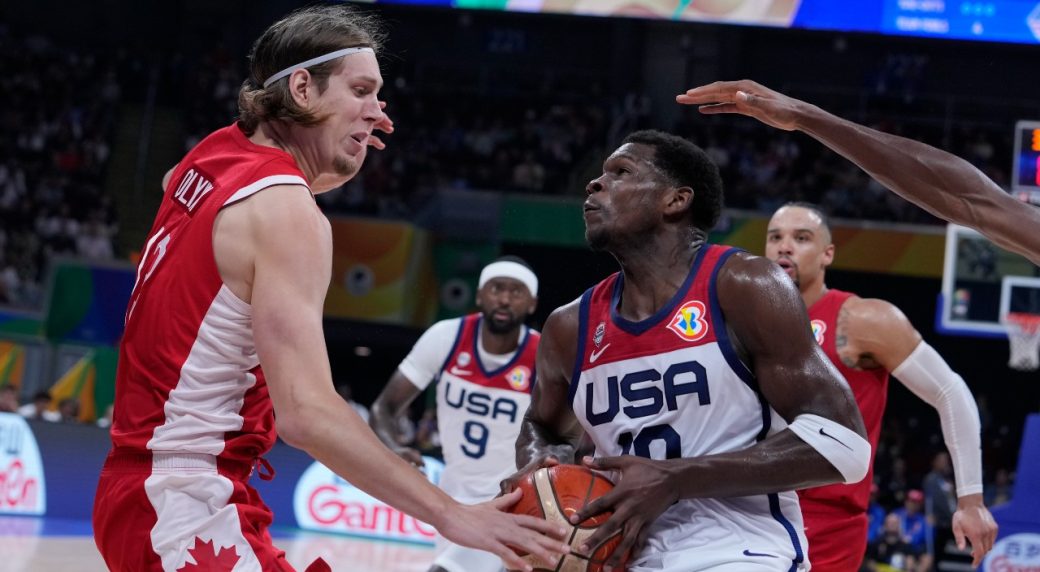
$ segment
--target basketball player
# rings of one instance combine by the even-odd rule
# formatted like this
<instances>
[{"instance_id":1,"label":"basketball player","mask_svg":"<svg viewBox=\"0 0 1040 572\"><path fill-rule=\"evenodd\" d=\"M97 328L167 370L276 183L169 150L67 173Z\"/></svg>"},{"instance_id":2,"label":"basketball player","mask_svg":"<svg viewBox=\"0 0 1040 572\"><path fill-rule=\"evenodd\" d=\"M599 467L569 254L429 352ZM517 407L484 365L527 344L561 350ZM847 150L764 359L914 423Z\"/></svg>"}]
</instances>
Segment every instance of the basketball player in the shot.
<instances>
[{"instance_id":1,"label":"basketball player","mask_svg":"<svg viewBox=\"0 0 1040 572\"><path fill-rule=\"evenodd\" d=\"M979 409L964 381L921 336L897 307L880 299L863 299L851 293L827 288L825 274L835 255L828 218L815 206L805 203L790 203L776 211L769 222L765 250L766 257L778 264L793 280L808 311L814 337L850 385L864 420L873 451L878 442L890 373L939 413L945 442L955 468L958 504L955 520L959 526L959 537L969 536L976 566L992 547L998 527L983 502ZM872 477L872 469L865 480L851 485L839 484L799 491L812 563L823 570L858 570L866 550L868 521L867 515Z\"/></svg>"},{"instance_id":2,"label":"basketball player","mask_svg":"<svg viewBox=\"0 0 1040 572\"><path fill-rule=\"evenodd\" d=\"M188 567L275 571L293 570L267 531L273 515L247 481L255 466L264 479L274 475L264 456L279 435L365 491L429 523L453 541L494 552L516 567L525 567L505 542L552 557L565 549L542 519L520 519L499 511L518 497L470 507L458 504L382 445L352 408L334 392L322 328L322 306L330 279L332 243L329 224L315 205L313 195L344 184L362 167L373 129L391 129L377 96L382 83L376 56L378 37L371 20L342 5L302 9L273 24L253 45L249 77L240 91L240 121L211 134L183 158L164 181L165 193L142 258L128 308L118 370L111 450L98 484L93 520L96 542L110 570L172 571ZM319 558L309 569L329 569Z\"/></svg>"},{"instance_id":3,"label":"basketball player","mask_svg":"<svg viewBox=\"0 0 1040 572\"><path fill-rule=\"evenodd\" d=\"M516 470L513 447L518 435L523 412L527 410L535 377L535 358L540 334L523 325L537 304L538 278L521 258L506 256L484 267L479 277L477 297L478 313L438 322L426 331L403 361L373 405L371 425L386 444L417 466L423 463L417 451L398 445L398 422L410 403L432 382L436 382L438 430L442 441L445 465L440 481L441 488L459 502L470 503L486 501L495 497L499 491L498 483ZM459 546L438 538L438 554L429 572L495 572L502 569L502 561L493 554Z\"/></svg>"},{"instance_id":4,"label":"basketball player","mask_svg":"<svg viewBox=\"0 0 1040 572\"><path fill-rule=\"evenodd\" d=\"M717 82L689 90L676 98L679 103L697 105L704 114L735 113L753 117L771 126L790 131L797 130L804 132L851 161L892 191L929 212L948 221L973 228L1001 247L1022 255L1040 266L1040 209L1025 207L967 161L931 146L909 139L881 132L835 116L813 105L781 94L749 80L731 82Z\"/></svg>"},{"instance_id":5,"label":"basketball player","mask_svg":"<svg viewBox=\"0 0 1040 572\"><path fill-rule=\"evenodd\" d=\"M808 568L796 489L838 482L856 483L866 475L870 454L860 416L848 387L813 340L795 288L779 269L766 259L706 242L722 208L722 184L717 168L700 148L681 138L652 130L632 133L604 163L602 175L588 183L584 215L589 246L613 254L622 270L588 290L577 300L554 311L546 322L537 358L538 379L517 445L517 465L525 468L501 485L508 491L522 475L538 467L565 461L584 430L594 443L596 458L585 458L586 466L618 474L617 487L576 514L572 523L611 509L614 514L581 544L583 554L617 532L623 538L607 564L615 568L627 548L640 545L630 571L784 571Z\"/></svg>"}]
</instances>

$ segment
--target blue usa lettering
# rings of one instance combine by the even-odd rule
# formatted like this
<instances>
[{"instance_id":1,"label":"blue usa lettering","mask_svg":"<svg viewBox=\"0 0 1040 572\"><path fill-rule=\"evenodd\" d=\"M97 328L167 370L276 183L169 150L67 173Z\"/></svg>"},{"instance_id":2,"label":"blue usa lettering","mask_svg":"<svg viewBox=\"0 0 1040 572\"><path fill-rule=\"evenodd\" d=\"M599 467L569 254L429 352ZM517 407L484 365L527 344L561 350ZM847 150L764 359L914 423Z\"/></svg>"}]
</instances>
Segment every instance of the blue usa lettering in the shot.
<instances>
[{"instance_id":1,"label":"blue usa lettering","mask_svg":"<svg viewBox=\"0 0 1040 572\"><path fill-rule=\"evenodd\" d=\"M519 407L516 401L507 397L501 397L495 398L488 394L471 389L467 391L465 387L458 388L457 393L453 396L453 389L450 381L445 381L445 401L448 406L457 409L463 409L467 412L474 415L494 419L501 417L506 418L511 422L516 422Z\"/></svg>"},{"instance_id":2,"label":"blue usa lettering","mask_svg":"<svg viewBox=\"0 0 1040 572\"><path fill-rule=\"evenodd\" d=\"M665 407L674 412L679 407L678 398L683 395L696 394L699 405L710 405L709 387L705 368L697 360L673 364L662 375L657 369L649 369L626 374L619 381L617 376L609 376L606 382L606 405L594 403L593 383L585 384L585 400L586 416L592 427L613 421L619 413L624 413L630 420L656 415Z\"/></svg>"}]
</instances>

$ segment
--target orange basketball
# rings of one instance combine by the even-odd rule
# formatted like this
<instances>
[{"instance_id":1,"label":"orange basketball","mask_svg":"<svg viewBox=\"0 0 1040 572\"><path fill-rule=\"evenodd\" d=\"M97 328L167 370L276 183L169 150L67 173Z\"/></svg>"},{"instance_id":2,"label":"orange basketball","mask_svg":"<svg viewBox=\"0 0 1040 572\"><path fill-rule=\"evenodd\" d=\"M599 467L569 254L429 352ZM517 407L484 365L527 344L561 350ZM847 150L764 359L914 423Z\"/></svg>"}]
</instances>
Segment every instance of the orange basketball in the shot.
<instances>
[{"instance_id":1,"label":"orange basketball","mask_svg":"<svg viewBox=\"0 0 1040 572\"><path fill-rule=\"evenodd\" d=\"M602 496L614 487L608 480L584 467L575 465L559 465L540 469L528 475L517 485L524 495L509 512L530 515L567 525L571 529L566 539L573 551L546 569L546 563L529 556L524 558L539 571L551 571L558 570L600 572L608 556L622 539L618 533L595 548L589 558L578 554L577 549L612 513L608 512L590 518L575 526L570 524L567 519L588 503ZM624 572L630 554L624 554L621 567L614 570Z\"/></svg>"}]
</instances>

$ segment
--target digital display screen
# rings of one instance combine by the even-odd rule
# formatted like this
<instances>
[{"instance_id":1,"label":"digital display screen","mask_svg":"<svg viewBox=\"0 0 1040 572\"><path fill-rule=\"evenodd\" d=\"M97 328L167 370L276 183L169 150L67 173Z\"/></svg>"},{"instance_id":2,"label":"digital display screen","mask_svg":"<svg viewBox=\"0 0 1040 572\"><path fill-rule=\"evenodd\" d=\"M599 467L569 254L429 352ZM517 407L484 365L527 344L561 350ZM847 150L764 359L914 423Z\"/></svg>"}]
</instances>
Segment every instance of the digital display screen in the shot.
<instances>
[{"instance_id":1,"label":"digital display screen","mask_svg":"<svg viewBox=\"0 0 1040 572\"><path fill-rule=\"evenodd\" d=\"M1017 192L1040 191L1040 121L1019 121L1016 125L1015 134L1013 191Z\"/></svg>"},{"instance_id":2,"label":"digital display screen","mask_svg":"<svg viewBox=\"0 0 1040 572\"><path fill-rule=\"evenodd\" d=\"M873 32L886 34L1036 44L1040 44L1040 0L677 0L375 0L383 3L435 5L462 8L607 16L620 16L825 30Z\"/></svg>"}]
</instances>

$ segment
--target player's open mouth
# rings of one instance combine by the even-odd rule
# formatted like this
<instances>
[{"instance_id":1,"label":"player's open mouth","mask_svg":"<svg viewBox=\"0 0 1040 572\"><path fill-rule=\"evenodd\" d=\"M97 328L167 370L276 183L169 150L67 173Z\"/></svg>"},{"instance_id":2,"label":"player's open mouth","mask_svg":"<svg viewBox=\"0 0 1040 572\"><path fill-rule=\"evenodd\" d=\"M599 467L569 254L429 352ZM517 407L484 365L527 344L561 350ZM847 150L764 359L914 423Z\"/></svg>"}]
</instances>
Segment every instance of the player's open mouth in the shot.
<instances>
[{"instance_id":1,"label":"player's open mouth","mask_svg":"<svg viewBox=\"0 0 1040 572\"><path fill-rule=\"evenodd\" d=\"M353 133L350 137L360 144L365 145L369 136L367 132L360 132L358 133Z\"/></svg>"}]
</instances>

